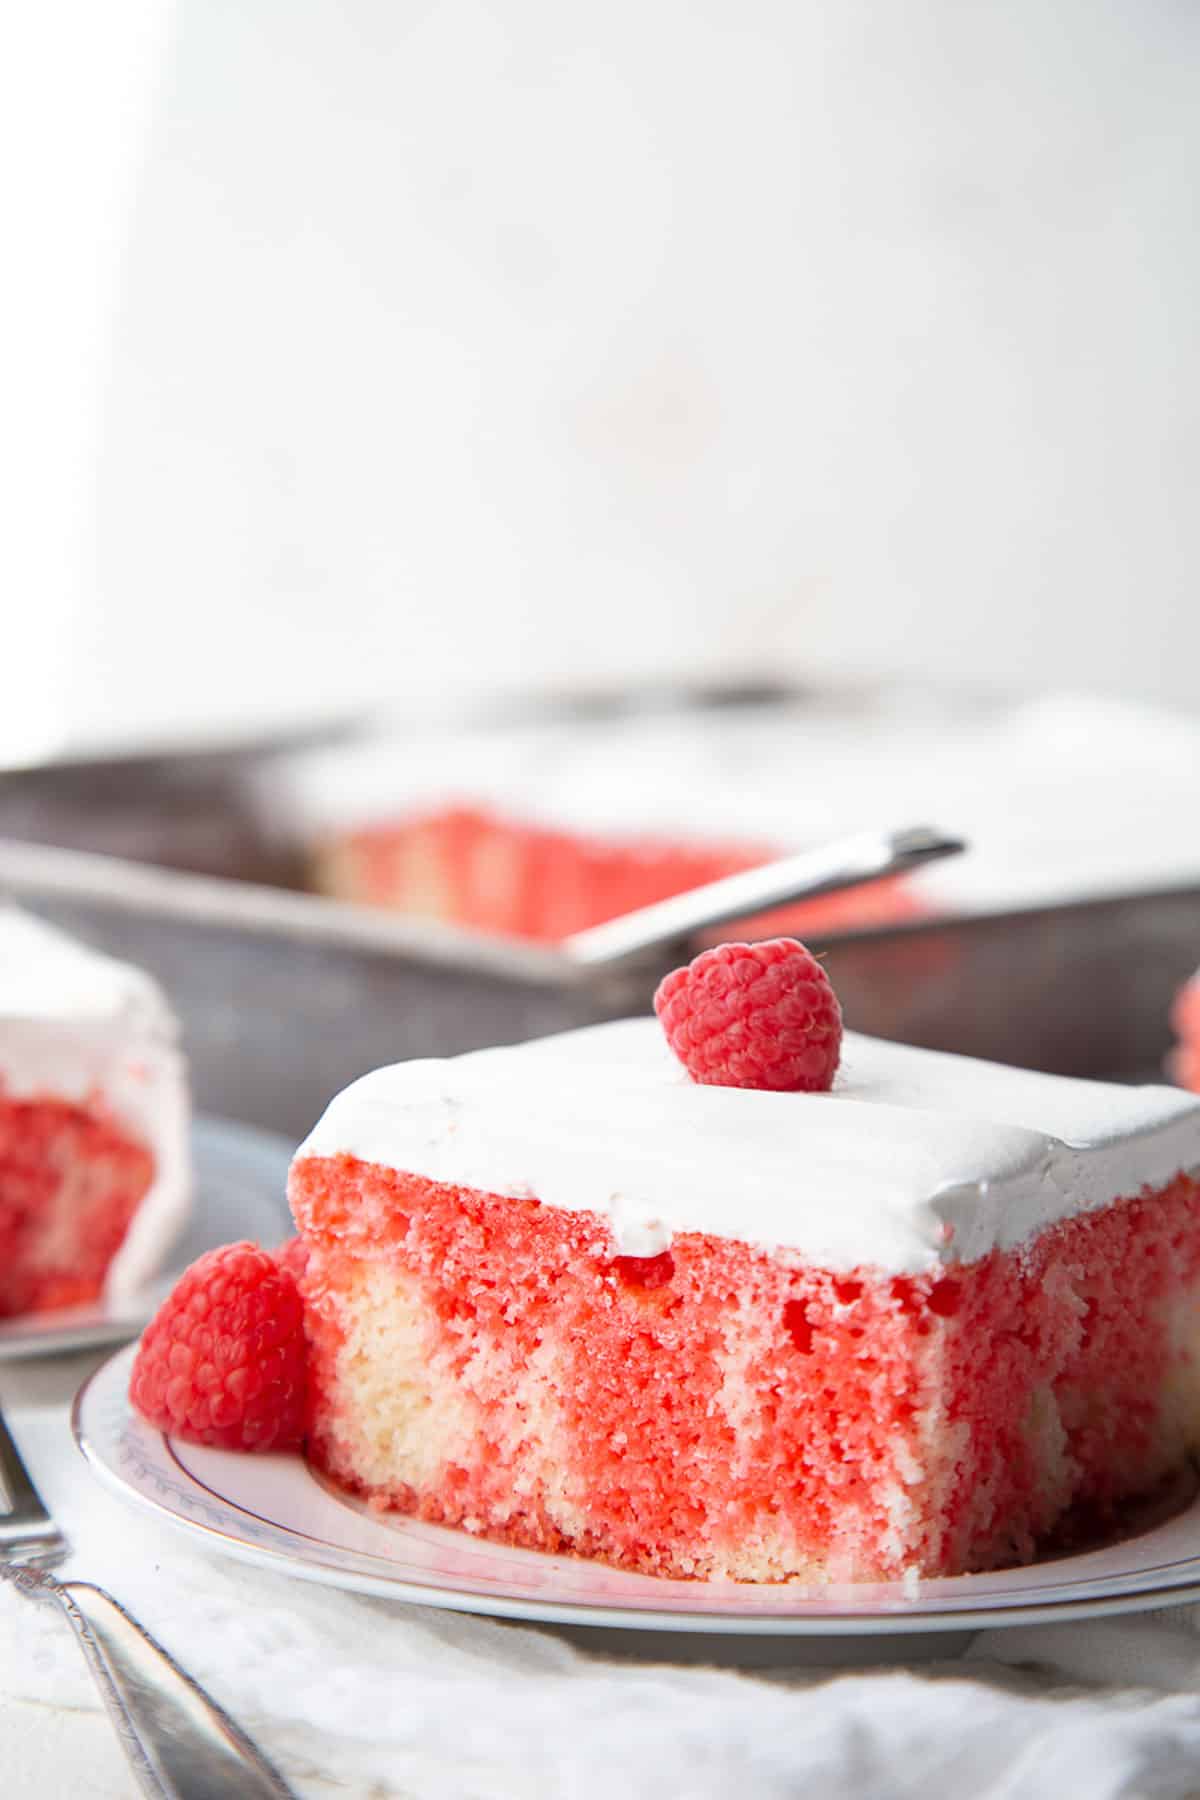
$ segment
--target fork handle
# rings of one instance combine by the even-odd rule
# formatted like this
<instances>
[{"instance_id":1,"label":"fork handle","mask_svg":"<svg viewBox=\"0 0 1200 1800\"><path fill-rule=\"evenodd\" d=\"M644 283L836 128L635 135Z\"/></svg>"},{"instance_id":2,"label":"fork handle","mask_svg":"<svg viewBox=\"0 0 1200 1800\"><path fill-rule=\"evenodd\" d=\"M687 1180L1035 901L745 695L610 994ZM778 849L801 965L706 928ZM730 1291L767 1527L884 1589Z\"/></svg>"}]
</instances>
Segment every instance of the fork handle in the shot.
<instances>
[{"instance_id":1,"label":"fork handle","mask_svg":"<svg viewBox=\"0 0 1200 1800\"><path fill-rule=\"evenodd\" d=\"M30 1477L0 1410L0 1501L6 1502L0 1510L0 1548L39 1534L49 1536L54 1530L50 1516Z\"/></svg>"},{"instance_id":2,"label":"fork handle","mask_svg":"<svg viewBox=\"0 0 1200 1800\"><path fill-rule=\"evenodd\" d=\"M168 1654L109 1594L87 1582L69 1581L56 1586L57 1595L75 1631L142 1792L153 1800L288 1800L296 1800L288 1786L227 1714L185 1674Z\"/></svg>"}]
</instances>

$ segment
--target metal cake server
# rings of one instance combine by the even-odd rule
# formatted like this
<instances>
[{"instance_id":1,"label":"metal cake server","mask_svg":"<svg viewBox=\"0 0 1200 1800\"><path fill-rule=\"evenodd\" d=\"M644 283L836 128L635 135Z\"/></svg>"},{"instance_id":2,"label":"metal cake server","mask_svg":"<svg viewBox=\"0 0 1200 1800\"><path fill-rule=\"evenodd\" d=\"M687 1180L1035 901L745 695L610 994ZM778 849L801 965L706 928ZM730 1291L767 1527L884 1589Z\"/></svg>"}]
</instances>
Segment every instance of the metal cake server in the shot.
<instances>
[{"instance_id":1,"label":"metal cake server","mask_svg":"<svg viewBox=\"0 0 1200 1800\"><path fill-rule=\"evenodd\" d=\"M563 948L579 967L607 971L629 966L666 948L685 943L701 931L778 907L890 878L965 850L965 841L925 825L884 832L864 832L783 859L735 874L626 914L566 938Z\"/></svg>"},{"instance_id":2,"label":"metal cake server","mask_svg":"<svg viewBox=\"0 0 1200 1800\"><path fill-rule=\"evenodd\" d=\"M57 1601L74 1630L141 1791L154 1800L294 1800L293 1792L236 1724L108 1593L86 1581L57 1581L48 1568L66 1555L69 1546L36 1491L0 1412L0 1500L8 1503L0 1515L0 1577L31 1598Z\"/></svg>"}]
</instances>

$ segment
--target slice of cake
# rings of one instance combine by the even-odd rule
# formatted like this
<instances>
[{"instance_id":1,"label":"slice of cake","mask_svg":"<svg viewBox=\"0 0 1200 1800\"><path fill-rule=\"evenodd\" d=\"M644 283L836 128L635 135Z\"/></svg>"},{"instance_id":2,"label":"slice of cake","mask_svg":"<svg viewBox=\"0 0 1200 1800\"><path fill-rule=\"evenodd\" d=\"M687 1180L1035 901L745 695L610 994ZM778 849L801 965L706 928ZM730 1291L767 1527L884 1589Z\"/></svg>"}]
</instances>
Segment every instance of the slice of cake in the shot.
<instances>
[{"instance_id":1,"label":"slice of cake","mask_svg":"<svg viewBox=\"0 0 1200 1800\"><path fill-rule=\"evenodd\" d=\"M1065 1080L849 1035L832 1093L797 1093L697 1084L677 1064L653 1019L605 1025L523 1046L378 1070L337 1097L295 1159L289 1193L308 1256L303 1282L310 1347L309 1455L333 1478L374 1503L521 1545L583 1554L661 1576L828 1580L952 1574L1025 1560L1070 1511L1105 1508L1152 1488L1200 1447L1200 1103L1177 1091Z\"/></svg>"},{"instance_id":2,"label":"slice of cake","mask_svg":"<svg viewBox=\"0 0 1200 1800\"><path fill-rule=\"evenodd\" d=\"M184 1069L172 1016L158 987L141 971L101 955L14 909L0 907L0 1317L79 1304L105 1293L118 1301L145 1282L183 1223L189 1199L188 1114Z\"/></svg>"}]
</instances>

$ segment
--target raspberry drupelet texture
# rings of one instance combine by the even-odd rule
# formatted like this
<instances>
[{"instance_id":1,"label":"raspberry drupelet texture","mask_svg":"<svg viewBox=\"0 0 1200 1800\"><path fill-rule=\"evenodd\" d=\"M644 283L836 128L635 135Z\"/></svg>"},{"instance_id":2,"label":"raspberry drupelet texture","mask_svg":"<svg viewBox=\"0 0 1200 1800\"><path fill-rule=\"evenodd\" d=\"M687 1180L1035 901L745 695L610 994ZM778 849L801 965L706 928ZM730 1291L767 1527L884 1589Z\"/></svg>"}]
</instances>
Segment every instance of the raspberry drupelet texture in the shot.
<instances>
[{"instance_id":1,"label":"raspberry drupelet texture","mask_svg":"<svg viewBox=\"0 0 1200 1800\"><path fill-rule=\"evenodd\" d=\"M302 1305L291 1253L280 1258L247 1241L208 1251L187 1269L144 1333L130 1378L130 1399L140 1414L159 1429L200 1444L240 1450L267 1450L294 1447L303 1439L307 1357Z\"/></svg>"},{"instance_id":2,"label":"raspberry drupelet texture","mask_svg":"<svg viewBox=\"0 0 1200 1800\"><path fill-rule=\"evenodd\" d=\"M301 1281L307 1265L308 1253L304 1240L297 1235L293 1235L275 1247L271 1253L280 1268L290 1273L297 1283Z\"/></svg>"},{"instance_id":3,"label":"raspberry drupelet texture","mask_svg":"<svg viewBox=\"0 0 1200 1800\"><path fill-rule=\"evenodd\" d=\"M842 1031L841 1009L825 971L804 945L793 939L779 938L755 944L729 943L701 953L690 964L666 976L655 993L654 1007L672 1048L696 1083L777 1091L821 1091L830 1089L840 1058Z\"/></svg>"}]
</instances>

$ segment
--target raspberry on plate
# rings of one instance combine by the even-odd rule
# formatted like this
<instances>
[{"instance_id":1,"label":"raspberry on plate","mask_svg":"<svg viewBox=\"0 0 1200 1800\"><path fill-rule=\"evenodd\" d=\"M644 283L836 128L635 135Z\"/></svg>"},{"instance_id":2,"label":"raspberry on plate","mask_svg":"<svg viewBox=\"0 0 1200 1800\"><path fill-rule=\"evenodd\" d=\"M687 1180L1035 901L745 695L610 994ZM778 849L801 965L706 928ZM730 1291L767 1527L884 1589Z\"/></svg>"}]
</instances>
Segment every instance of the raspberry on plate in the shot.
<instances>
[{"instance_id":1,"label":"raspberry on plate","mask_svg":"<svg viewBox=\"0 0 1200 1800\"><path fill-rule=\"evenodd\" d=\"M144 1332L131 1375L130 1398L137 1411L157 1428L196 1443L238 1450L270 1450L297 1446L303 1439L307 1354L302 1305L293 1256L278 1257L250 1242L240 1242L207 1252L187 1269Z\"/></svg>"},{"instance_id":2,"label":"raspberry on plate","mask_svg":"<svg viewBox=\"0 0 1200 1800\"><path fill-rule=\"evenodd\" d=\"M780 938L754 944L730 943L702 952L688 965L667 975L656 991L653 1005L671 1046L694 1080L701 1084L778 1091L822 1091L831 1088L841 1051L842 1019L839 1003L823 967L801 942Z\"/></svg>"}]
</instances>

